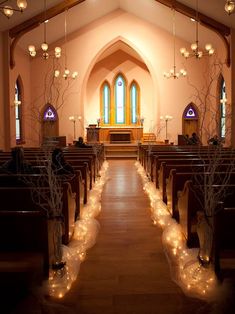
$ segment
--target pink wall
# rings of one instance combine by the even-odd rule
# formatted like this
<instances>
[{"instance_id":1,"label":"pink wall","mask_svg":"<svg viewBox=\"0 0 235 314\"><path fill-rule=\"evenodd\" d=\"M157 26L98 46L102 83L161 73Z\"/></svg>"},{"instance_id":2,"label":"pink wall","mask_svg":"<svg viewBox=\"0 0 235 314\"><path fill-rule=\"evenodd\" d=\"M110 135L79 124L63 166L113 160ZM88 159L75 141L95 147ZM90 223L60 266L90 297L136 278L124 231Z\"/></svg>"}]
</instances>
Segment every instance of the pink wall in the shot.
<instances>
[{"instance_id":1,"label":"pink wall","mask_svg":"<svg viewBox=\"0 0 235 314\"><path fill-rule=\"evenodd\" d=\"M60 127L60 135L66 135L69 142L73 137L73 127L68 117L75 114L83 116L84 125L77 125L78 133L82 132L87 123L94 122L99 115L99 88L106 77L110 81L121 70L129 79L136 78L140 82L142 112L145 117L144 128L145 132L159 129L159 119L161 115L170 115L174 118L169 124L168 132L170 141L176 142L178 134L182 133L182 114L187 104L193 101L194 89L191 85L196 85L200 90L204 84L202 74L208 65L208 59L196 60L192 59L185 61L178 51L183 46L189 47L189 43L184 42L180 39L176 39L176 60L177 70L184 66L188 73L188 78L181 78L177 80L170 79L168 80L163 77L163 73L173 67L173 39L171 34L149 23L121 10L117 10L99 19L69 36L67 46L68 68L78 71L78 78L68 90L63 106L59 109ZM40 109L48 99L45 95L45 75L52 71L51 64L51 58L45 62L41 57L36 57L30 64L30 91L27 95L30 99L29 103L33 103ZM145 66L141 66L129 53L111 50L116 41L121 41L130 46L139 56ZM29 83L26 73L29 73L29 65L26 60L20 61L20 55L17 61L17 70L20 63L26 64L26 68L21 68L26 85ZM164 139L164 129L159 135L159 139ZM63 40L59 43L63 50ZM106 56L101 63L101 56ZM65 85L60 85L62 90ZM38 128L34 123L34 129Z\"/></svg>"}]
</instances>

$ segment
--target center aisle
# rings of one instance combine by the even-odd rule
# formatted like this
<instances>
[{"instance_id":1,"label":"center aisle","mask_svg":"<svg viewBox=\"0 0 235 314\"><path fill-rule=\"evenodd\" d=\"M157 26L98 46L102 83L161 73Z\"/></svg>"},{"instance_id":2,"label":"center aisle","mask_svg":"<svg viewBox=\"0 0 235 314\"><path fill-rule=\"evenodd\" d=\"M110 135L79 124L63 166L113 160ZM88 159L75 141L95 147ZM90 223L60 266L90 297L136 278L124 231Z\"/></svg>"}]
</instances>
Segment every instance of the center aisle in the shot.
<instances>
[{"instance_id":1,"label":"center aisle","mask_svg":"<svg viewBox=\"0 0 235 314\"><path fill-rule=\"evenodd\" d=\"M198 300L185 297L178 286L171 279L169 268L162 246L161 239L162 229L152 225L150 214L150 204L147 196L144 192L141 179L136 170L135 161L131 160L109 160L108 180L104 188L102 196L102 209L100 214L97 218L101 226L96 245L87 252L87 259L82 263L78 278L72 288L60 303L80 314L123 314L127 313L140 314L206 313L205 304Z\"/></svg>"}]
</instances>

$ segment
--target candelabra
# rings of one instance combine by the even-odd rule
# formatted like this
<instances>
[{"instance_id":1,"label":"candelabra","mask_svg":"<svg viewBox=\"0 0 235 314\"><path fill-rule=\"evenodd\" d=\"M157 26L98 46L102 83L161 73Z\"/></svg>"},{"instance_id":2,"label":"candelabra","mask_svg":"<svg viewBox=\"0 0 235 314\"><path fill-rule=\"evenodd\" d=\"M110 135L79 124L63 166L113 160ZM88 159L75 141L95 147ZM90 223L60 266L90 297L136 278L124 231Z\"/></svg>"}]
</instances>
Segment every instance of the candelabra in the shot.
<instances>
[{"instance_id":1,"label":"candelabra","mask_svg":"<svg viewBox=\"0 0 235 314\"><path fill-rule=\"evenodd\" d=\"M168 122L172 120L173 118L173 117L169 115L164 115L166 116L160 116L160 120L165 121L165 143L167 143L170 141L167 139L168 135Z\"/></svg>"},{"instance_id":2,"label":"candelabra","mask_svg":"<svg viewBox=\"0 0 235 314\"><path fill-rule=\"evenodd\" d=\"M69 120L73 123L73 127L74 139L76 139L76 120L77 120L81 121L82 117L77 115L72 115L74 116L69 116Z\"/></svg>"}]
</instances>

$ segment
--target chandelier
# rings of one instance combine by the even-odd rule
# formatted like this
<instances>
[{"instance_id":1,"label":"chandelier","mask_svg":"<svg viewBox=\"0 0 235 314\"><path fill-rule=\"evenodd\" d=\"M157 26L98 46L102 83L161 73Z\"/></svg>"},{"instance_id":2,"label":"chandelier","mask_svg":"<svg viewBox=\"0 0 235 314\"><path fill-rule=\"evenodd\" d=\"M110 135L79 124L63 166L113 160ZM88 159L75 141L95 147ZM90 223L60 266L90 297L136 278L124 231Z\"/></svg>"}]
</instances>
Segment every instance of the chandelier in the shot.
<instances>
[{"instance_id":1,"label":"chandelier","mask_svg":"<svg viewBox=\"0 0 235 314\"><path fill-rule=\"evenodd\" d=\"M44 19L43 23L44 33L44 39L42 45L41 43L42 55L43 59L45 59L45 60L49 58L49 54L48 51L49 47L47 41L47 32L46 26L48 21L46 18L46 0L44 0ZM37 53L34 45L29 45L28 48L29 53L31 57L35 57ZM55 47L54 54L54 55L56 58L60 58L61 56L61 48L59 47Z\"/></svg>"},{"instance_id":2,"label":"chandelier","mask_svg":"<svg viewBox=\"0 0 235 314\"><path fill-rule=\"evenodd\" d=\"M184 69L180 69L180 70L178 73L176 70L175 53L175 11L173 8L173 47L174 45L173 53L174 57L173 58L173 67L169 72L165 72L163 73L164 77L169 78L173 78L175 79L180 77L184 77L188 74L187 73Z\"/></svg>"},{"instance_id":3,"label":"chandelier","mask_svg":"<svg viewBox=\"0 0 235 314\"><path fill-rule=\"evenodd\" d=\"M67 13L68 9L66 9L65 13L64 30L64 45L65 49L64 50L65 62L65 66L63 74L63 77L66 81L69 78L75 79L78 75L78 72L76 71L72 72L72 74L70 74L70 70L68 69L67 62ZM60 72L59 70L55 70L54 72L54 76L58 78L60 76Z\"/></svg>"},{"instance_id":4,"label":"chandelier","mask_svg":"<svg viewBox=\"0 0 235 314\"><path fill-rule=\"evenodd\" d=\"M26 9L27 5L27 1L25 0L17 0L16 3L16 4L18 8L14 8L11 6L6 4L7 2L7 0L0 2L0 8L2 13L8 18L9 18L13 15L14 11L18 12L22 12L21 13Z\"/></svg>"},{"instance_id":5,"label":"chandelier","mask_svg":"<svg viewBox=\"0 0 235 314\"><path fill-rule=\"evenodd\" d=\"M229 15L235 12L235 1L231 1L227 0L225 4L225 10Z\"/></svg>"},{"instance_id":6,"label":"chandelier","mask_svg":"<svg viewBox=\"0 0 235 314\"><path fill-rule=\"evenodd\" d=\"M186 59L190 57L195 57L198 59L202 58L204 56L209 56L213 55L214 51L214 49L210 43L208 43L205 45L205 49L204 51L200 50L199 46L198 31L199 22L198 9L198 0L196 0L196 16L195 20L196 26L196 37L195 42L191 44L191 52L189 52L186 48L182 47L180 50L181 55L185 57Z\"/></svg>"}]
</instances>

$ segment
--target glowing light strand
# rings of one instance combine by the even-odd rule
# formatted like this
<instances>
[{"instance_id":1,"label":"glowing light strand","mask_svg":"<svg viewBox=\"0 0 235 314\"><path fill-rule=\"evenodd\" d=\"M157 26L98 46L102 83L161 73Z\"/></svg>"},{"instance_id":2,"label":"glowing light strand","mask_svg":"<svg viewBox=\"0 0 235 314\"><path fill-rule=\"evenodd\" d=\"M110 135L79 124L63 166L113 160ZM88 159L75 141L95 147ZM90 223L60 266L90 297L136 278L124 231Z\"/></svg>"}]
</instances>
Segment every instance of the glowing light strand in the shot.
<instances>
[{"instance_id":1,"label":"glowing light strand","mask_svg":"<svg viewBox=\"0 0 235 314\"><path fill-rule=\"evenodd\" d=\"M51 269L48 282L46 284L46 294L58 298L62 298L70 289L78 275L81 262L85 260L86 256L86 251L95 244L97 235L100 227L99 222L94 218L101 212L101 195L103 187L107 180L107 175L108 163L106 160L103 164L98 177L92 190L90 191L87 204L82 208L81 212L80 219L75 222L73 237L68 246L62 245L63 256L63 260L65 263L64 267L59 269Z\"/></svg>"},{"instance_id":2,"label":"glowing light strand","mask_svg":"<svg viewBox=\"0 0 235 314\"><path fill-rule=\"evenodd\" d=\"M140 176L141 176L143 183L143 188L150 198L151 210L152 211L151 216L154 225L159 225L163 230L162 239L164 250L171 268L172 279L181 287L185 294L207 300L215 299L218 292L219 286L216 276L212 268L204 268L199 262L197 257L198 255L198 249L190 249L186 246L186 242L183 235L180 224L177 223L171 216L167 208L166 204L163 203L161 199L159 190L156 189L154 184L147 178L144 168L137 161L135 165Z\"/></svg>"}]
</instances>

